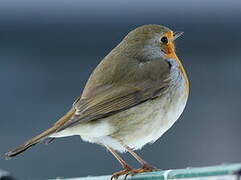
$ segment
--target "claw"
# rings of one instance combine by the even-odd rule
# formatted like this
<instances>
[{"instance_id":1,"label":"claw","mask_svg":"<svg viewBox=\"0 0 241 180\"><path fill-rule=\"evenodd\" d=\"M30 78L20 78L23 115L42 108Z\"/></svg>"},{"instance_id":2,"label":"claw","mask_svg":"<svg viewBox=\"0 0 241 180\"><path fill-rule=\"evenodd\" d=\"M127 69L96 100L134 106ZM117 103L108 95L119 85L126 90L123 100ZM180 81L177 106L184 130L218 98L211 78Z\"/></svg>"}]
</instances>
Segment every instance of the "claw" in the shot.
<instances>
[{"instance_id":1,"label":"claw","mask_svg":"<svg viewBox=\"0 0 241 180\"><path fill-rule=\"evenodd\" d=\"M137 169L133 169L128 172L125 176L124 180L126 180L126 179L129 175L133 176L140 173L149 172L157 171L161 170L148 165L145 165L141 168Z\"/></svg>"},{"instance_id":2,"label":"claw","mask_svg":"<svg viewBox=\"0 0 241 180\"><path fill-rule=\"evenodd\" d=\"M147 164L145 164L142 168L136 169L126 168L123 170L117 172L112 175L110 180L115 180L119 178L119 176L125 175L124 180L126 180L129 175L132 176L133 176L137 174L147 172L151 172L161 170L156 168L155 168Z\"/></svg>"},{"instance_id":3,"label":"claw","mask_svg":"<svg viewBox=\"0 0 241 180\"><path fill-rule=\"evenodd\" d=\"M131 175L131 173L129 173L125 175L124 180L126 180L129 175Z\"/></svg>"},{"instance_id":4,"label":"claw","mask_svg":"<svg viewBox=\"0 0 241 180\"><path fill-rule=\"evenodd\" d=\"M130 171L131 173L132 169L131 168L127 168L123 170L117 172L112 175L110 180L118 179L119 176L123 175L128 175ZM125 177L124 179L126 179L126 176Z\"/></svg>"}]
</instances>

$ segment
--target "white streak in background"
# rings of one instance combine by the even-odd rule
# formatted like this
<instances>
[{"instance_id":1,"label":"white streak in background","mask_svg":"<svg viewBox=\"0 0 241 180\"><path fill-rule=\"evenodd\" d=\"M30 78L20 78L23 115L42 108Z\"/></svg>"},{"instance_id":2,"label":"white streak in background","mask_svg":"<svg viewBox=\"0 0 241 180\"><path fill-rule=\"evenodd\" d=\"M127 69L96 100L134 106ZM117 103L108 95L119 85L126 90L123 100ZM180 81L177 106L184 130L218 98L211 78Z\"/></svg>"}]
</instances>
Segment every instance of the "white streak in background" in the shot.
<instances>
[{"instance_id":1,"label":"white streak in background","mask_svg":"<svg viewBox=\"0 0 241 180\"><path fill-rule=\"evenodd\" d=\"M166 170L163 174L164 178L164 180L168 180L169 173L174 170L171 169L170 170Z\"/></svg>"},{"instance_id":2,"label":"white streak in background","mask_svg":"<svg viewBox=\"0 0 241 180\"><path fill-rule=\"evenodd\" d=\"M7 178L9 175L10 174L6 171L0 169L0 179L5 179L3 178L9 179Z\"/></svg>"}]
</instances>

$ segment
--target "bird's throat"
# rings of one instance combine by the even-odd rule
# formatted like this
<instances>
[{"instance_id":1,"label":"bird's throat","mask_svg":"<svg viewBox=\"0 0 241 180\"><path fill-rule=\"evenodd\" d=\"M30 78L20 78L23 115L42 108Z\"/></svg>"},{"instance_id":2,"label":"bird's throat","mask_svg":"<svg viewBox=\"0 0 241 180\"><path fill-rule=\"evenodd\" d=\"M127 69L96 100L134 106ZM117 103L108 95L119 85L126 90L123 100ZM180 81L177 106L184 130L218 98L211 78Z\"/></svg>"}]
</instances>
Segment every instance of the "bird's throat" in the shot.
<instances>
[{"instance_id":1,"label":"bird's throat","mask_svg":"<svg viewBox=\"0 0 241 180\"><path fill-rule=\"evenodd\" d=\"M183 66L181 62L177 56L175 52L175 47L173 43L169 43L166 47L166 53L165 58L170 59L171 59L175 60L180 70L180 71L184 78L185 82L185 93L188 97L189 91L189 81L187 75Z\"/></svg>"}]
</instances>

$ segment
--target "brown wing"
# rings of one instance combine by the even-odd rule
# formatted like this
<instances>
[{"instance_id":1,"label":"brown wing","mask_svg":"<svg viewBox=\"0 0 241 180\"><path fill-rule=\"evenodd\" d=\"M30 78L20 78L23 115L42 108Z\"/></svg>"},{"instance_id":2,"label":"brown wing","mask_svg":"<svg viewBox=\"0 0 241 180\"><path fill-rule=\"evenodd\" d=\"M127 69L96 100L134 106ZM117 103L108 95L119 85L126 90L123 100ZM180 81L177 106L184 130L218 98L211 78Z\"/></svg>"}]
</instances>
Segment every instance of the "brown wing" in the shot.
<instances>
[{"instance_id":1,"label":"brown wing","mask_svg":"<svg viewBox=\"0 0 241 180\"><path fill-rule=\"evenodd\" d=\"M139 90L135 88L130 86L131 87L113 87L101 93L98 97L87 99L81 99L75 104L79 104L74 108L76 108L76 112L69 121L60 128L59 131L73 126L77 124L106 117L110 115L129 108L144 102L147 100L152 99L158 96L164 92L167 86L158 86L150 88L143 90ZM107 97L109 98L102 98Z\"/></svg>"},{"instance_id":2,"label":"brown wing","mask_svg":"<svg viewBox=\"0 0 241 180\"><path fill-rule=\"evenodd\" d=\"M169 75L169 67L167 63L162 60L155 60L155 61L146 63L139 67L139 62L131 63L127 63L133 68L127 68L122 61L122 66L117 68L113 65L111 66L107 63L103 63L98 66L91 76L82 95L73 105L76 111L72 118L61 127L58 131L74 126L80 123L96 120L103 118L127 109L154 98L163 94L168 87ZM108 71L107 68L104 78L100 70L104 65L108 67L112 67L112 69ZM117 72L121 74L116 75Z\"/></svg>"}]
</instances>

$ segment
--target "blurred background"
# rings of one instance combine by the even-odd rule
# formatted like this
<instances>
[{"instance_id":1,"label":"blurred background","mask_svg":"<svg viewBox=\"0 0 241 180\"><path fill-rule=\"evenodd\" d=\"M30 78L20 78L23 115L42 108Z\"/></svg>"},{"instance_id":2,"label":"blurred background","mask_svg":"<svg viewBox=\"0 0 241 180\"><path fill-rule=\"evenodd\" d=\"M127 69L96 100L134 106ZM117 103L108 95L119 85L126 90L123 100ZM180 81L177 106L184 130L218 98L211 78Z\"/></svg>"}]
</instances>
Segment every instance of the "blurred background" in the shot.
<instances>
[{"instance_id":1,"label":"blurred background","mask_svg":"<svg viewBox=\"0 0 241 180\"><path fill-rule=\"evenodd\" d=\"M153 23L167 26L174 30L185 31L184 36L177 41L177 54L182 60L190 79L190 97L184 113L174 126L155 143L151 146L147 145L138 153L149 162L162 169L169 169L211 165L240 162L241 145L240 141L241 127L241 0L181 0L162 1L158 0L134 0L130 1L96 0L83 1L71 0L43 0L39 1L21 0L0 0L0 110L1 114L0 127L0 168L8 171L20 179L38 179L60 177L72 177L109 174L120 169L118 162L102 147L81 141L79 136L59 139L50 145L39 144L17 157L8 161L4 160L4 153L50 126L70 108L75 98L80 95L85 83L93 69L108 52L117 45L128 32L140 25ZM138 164L128 155L122 155L126 160L136 168Z\"/></svg>"}]
</instances>

